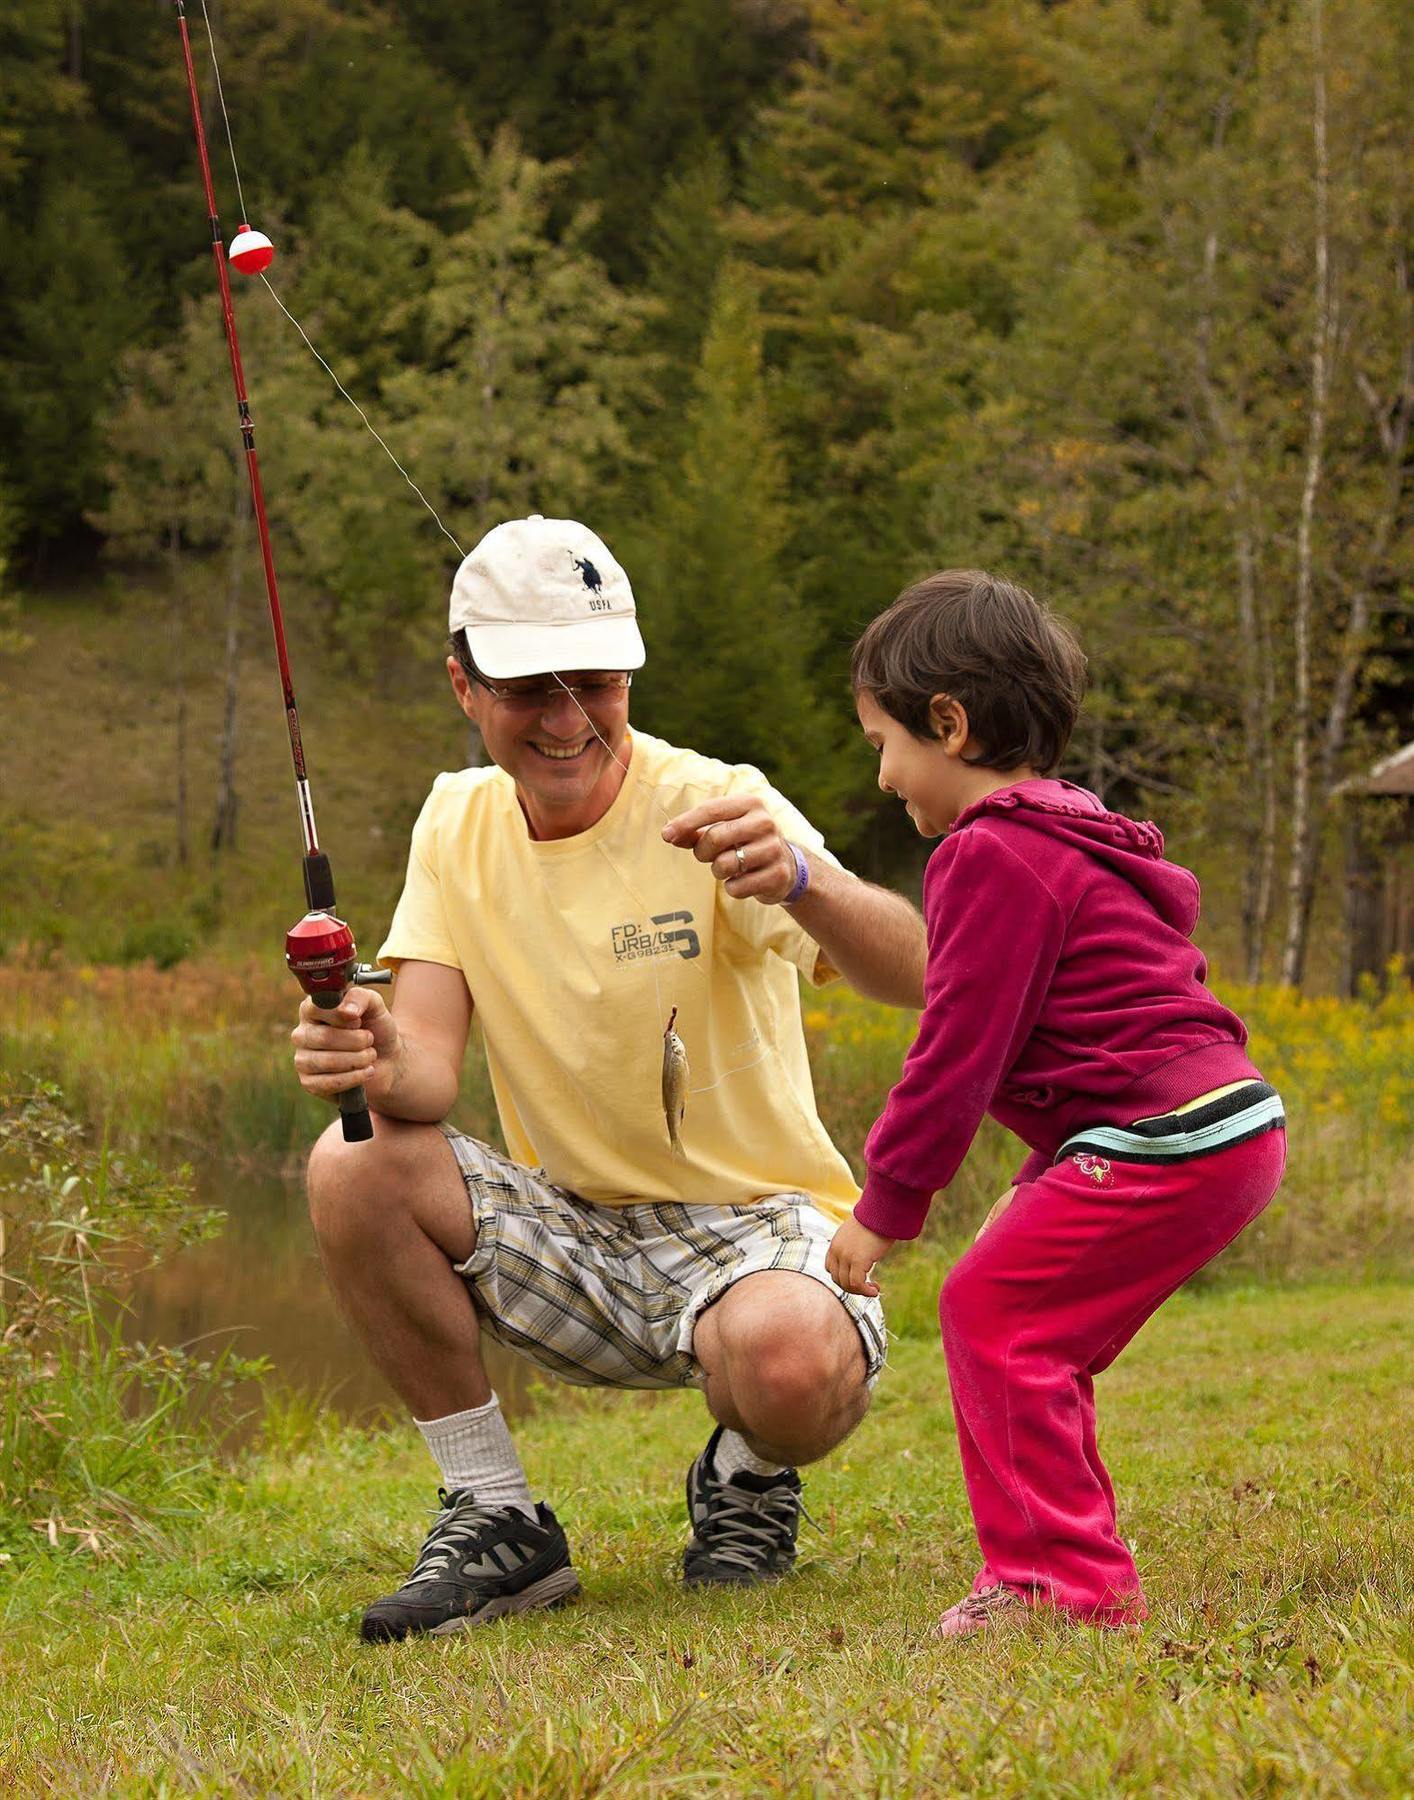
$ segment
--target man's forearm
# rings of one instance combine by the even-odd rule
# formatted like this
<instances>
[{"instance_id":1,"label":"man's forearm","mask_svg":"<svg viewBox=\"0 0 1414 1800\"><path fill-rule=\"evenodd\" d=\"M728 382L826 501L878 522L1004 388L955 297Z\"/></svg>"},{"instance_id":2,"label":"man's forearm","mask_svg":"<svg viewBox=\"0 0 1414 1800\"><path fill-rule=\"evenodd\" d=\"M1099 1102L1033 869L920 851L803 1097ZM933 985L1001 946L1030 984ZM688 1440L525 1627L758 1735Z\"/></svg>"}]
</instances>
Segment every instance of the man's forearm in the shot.
<instances>
[{"instance_id":1,"label":"man's forearm","mask_svg":"<svg viewBox=\"0 0 1414 1800\"><path fill-rule=\"evenodd\" d=\"M866 882L804 851L810 866L810 886L801 900L788 909L819 945L832 965L861 995L895 1005L916 1008L923 1007L927 944L925 923L916 909L901 896Z\"/></svg>"},{"instance_id":2,"label":"man's forearm","mask_svg":"<svg viewBox=\"0 0 1414 1800\"><path fill-rule=\"evenodd\" d=\"M411 1122L438 1123L447 1116L456 1100L459 1084L457 1071L451 1069L444 1058L423 1048L416 1039L402 1033L396 1051L386 1064L380 1063L365 1086L370 1109L382 1115Z\"/></svg>"}]
</instances>

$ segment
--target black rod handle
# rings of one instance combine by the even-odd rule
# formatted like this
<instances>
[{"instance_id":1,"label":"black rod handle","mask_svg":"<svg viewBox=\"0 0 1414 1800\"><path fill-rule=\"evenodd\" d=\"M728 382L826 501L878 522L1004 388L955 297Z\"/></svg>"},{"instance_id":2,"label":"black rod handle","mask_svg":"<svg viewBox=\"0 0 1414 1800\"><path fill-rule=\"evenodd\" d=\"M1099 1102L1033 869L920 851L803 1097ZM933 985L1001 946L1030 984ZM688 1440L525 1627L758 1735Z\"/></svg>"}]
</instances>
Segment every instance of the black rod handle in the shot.
<instances>
[{"instance_id":1,"label":"black rod handle","mask_svg":"<svg viewBox=\"0 0 1414 1800\"><path fill-rule=\"evenodd\" d=\"M372 1140L373 1129L364 1087L359 1086L341 1091L337 1097L342 1120L343 1135L346 1142L359 1142Z\"/></svg>"},{"instance_id":2,"label":"black rod handle","mask_svg":"<svg viewBox=\"0 0 1414 1800\"><path fill-rule=\"evenodd\" d=\"M364 1087L360 1085L343 1090L337 1096L345 1142L362 1142L372 1140L373 1129ZM333 1010L340 1004L343 994L330 992L312 994L316 1005L327 1010Z\"/></svg>"}]
</instances>

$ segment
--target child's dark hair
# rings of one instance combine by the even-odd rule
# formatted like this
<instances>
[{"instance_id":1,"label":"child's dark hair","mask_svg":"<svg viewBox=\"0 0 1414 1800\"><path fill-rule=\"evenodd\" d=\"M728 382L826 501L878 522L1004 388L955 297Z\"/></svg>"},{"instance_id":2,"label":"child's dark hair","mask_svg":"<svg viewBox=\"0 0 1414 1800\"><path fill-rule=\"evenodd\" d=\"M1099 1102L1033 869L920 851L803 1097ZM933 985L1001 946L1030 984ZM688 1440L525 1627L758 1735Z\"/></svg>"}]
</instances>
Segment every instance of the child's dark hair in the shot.
<instances>
[{"instance_id":1,"label":"child's dark hair","mask_svg":"<svg viewBox=\"0 0 1414 1800\"><path fill-rule=\"evenodd\" d=\"M967 762L1004 771L1024 766L1049 775L1058 766L1077 719L1086 684L1086 660L1069 628L1023 588L984 572L966 569L937 572L909 588L863 632L852 653L851 680L855 694L865 692L920 741L937 737L930 704L938 693L952 697L966 710L970 733L982 750Z\"/></svg>"}]
</instances>

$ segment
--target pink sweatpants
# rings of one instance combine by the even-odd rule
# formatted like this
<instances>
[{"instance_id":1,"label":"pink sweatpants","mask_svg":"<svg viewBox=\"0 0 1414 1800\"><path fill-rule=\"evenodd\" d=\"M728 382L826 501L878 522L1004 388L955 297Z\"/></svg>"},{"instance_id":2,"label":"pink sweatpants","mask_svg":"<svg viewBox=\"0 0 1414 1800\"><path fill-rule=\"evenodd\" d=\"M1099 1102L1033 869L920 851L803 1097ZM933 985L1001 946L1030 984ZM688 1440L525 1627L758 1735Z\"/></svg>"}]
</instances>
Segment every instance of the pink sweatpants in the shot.
<instances>
[{"instance_id":1,"label":"pink sweatpants","mask_svg":"<svg viewBox=\"0 0 1414 1800\"><path fill-rule=\"evenodd\" d=\"M973 1591L1003 1582L1036 1603L1053 1605L1097 1625L1141 1620L1147 1610L1137 1570L1117 1526L1113 1487L1097 1450L1093 1383L1164 1300L1256 1218L1277 1190L1285 1164L1285 1133L1278 1129L1205 1157L1169 1165L1114 1162L1095 1171L1071 1158L1020 1187L1011 1205L954 1266L941 1290L940 1317L964 1473L984 1562Z\"/></svg>"}]
</instances>

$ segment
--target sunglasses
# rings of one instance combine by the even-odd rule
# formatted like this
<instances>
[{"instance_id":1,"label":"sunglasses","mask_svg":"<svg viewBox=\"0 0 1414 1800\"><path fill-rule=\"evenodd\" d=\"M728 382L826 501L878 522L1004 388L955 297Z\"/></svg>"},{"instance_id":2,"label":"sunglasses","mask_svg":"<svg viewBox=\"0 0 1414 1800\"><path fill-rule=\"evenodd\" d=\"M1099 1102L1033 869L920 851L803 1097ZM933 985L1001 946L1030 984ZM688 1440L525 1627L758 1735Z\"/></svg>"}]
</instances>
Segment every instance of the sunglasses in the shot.
<instances>
[{"instance_id":1,"label":"sunglasses","mask_svg":"<svg viewBox=\"0 0 1414 1800\"><path fill-rule=\"evenodd\" d=\"M495 683L477 673L471 678L502 704L516 709L544 710L561 694L568 693L584 704L607 700L625 692L631 687L632 674L628 672L608 672L583 675L570 680L554 679Z\"/></svg>"}]
</instances>

